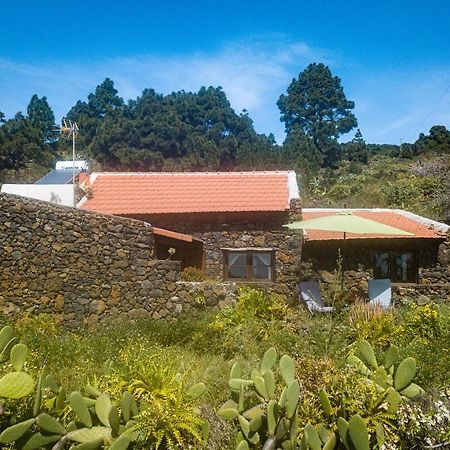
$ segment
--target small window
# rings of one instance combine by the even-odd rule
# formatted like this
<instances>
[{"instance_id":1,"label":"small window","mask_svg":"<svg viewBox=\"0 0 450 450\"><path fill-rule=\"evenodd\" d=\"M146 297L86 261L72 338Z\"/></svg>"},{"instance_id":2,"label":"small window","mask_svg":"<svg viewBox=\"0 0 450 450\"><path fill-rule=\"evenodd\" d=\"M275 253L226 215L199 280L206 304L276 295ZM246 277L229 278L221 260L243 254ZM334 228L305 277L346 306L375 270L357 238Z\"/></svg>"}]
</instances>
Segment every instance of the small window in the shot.
<instances>
[{"instance_id":1,"label":"small window","mask_svg":"<svg viewBox=\"0 0 450 450\"><path fill-rule=\"evenodd\" d=\"M384 251L382 252L376 252L374 256L374 278L379 279L387 278L394 282L410 282L414 283L417 282L417 268L413 252L391 251Z\"/></svg>"},{"instance_id":2,"label":"small window","mask_svg":"<svg viewBox=\"0 0 450 450\"><path fill-rule=\"evenodd\" d=\"M228 280L264 282L273 281L274 277L274 250L227 250L224 251L224 278Z\"/></svg>"}]
</instances>

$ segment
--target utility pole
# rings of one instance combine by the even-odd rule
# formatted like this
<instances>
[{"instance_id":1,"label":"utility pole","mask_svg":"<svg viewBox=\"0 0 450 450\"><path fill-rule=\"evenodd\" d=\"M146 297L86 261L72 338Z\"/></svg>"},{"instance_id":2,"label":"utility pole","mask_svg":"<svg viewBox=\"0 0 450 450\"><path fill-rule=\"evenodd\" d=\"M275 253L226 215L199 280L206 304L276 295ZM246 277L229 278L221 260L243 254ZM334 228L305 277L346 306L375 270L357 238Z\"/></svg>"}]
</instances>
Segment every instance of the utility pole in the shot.
<instances>
[{"instance_id":1,"label":"utility pole","mask_svg":"<svg viewBox=\"0 0 450 450\"><path fill-rule=\"evenodd\" d=\"M72 168L73 200L73 206L75 207L76 203L75 180L75 164L76 154L75 150L76 144L75 145L76 139L76 135L78 134L79 130L77 123L65 118L62 119L63 124L60 129L61 135L68 137L72 136Z\"/></svg>"}]
</instances>

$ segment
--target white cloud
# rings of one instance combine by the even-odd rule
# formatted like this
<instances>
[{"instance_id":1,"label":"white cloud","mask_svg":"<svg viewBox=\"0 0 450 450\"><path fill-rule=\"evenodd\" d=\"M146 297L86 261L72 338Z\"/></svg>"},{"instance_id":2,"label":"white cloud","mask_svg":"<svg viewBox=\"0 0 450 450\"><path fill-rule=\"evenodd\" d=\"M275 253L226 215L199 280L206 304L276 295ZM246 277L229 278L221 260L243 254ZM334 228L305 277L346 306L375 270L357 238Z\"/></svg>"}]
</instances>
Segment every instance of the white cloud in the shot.
<instances>
[{"instance_id":1,"label":"white cloud","mask_svg":"<svg viewBox=\"0 0 450 450\"><path fill-rule=\"evenodd\" d=\"M82 63L76 64L45 62L41 64L23 64L0 59L0 76L3 81L0 87L0 98L4 100L0 105L10 118L18 110L25 110L28 102L33 94L46 95L57 117L62 117L78 99L85 99L106 76L113 79L120 95L126 99L134 98L140 94L144 88L154 88L157 92L168 93L179 90L196 91L203 86L222 86L234 109L239 112L246 108L254 122L257 131L266 133L274 132L280 141L284 139L283 127L279 120L279 112L275 102L293 77L310 62L323 57L303 42L290 42L280 36L272 36L269 44L261 39L254 39L228 44L214 54L199 53L185 56L161 57L147 55L106 60L87 65Z\"/></svg>"},{"instance_id":2,"label":"white cloud","mask_svg":"<svg viewBox=\"0 0 450 450\"><path fill-rule=\"evenodd\" d=\"M433 125L442 124L450 128L450 72L442 69L430 68L431 69L405 70L390 70L376 74L372 73L361 74L357 84L351 93L356 101L355 113L358 118L360 127L367 142L387 143L414 142L421 132L427 133Z\"/></svg>"},{"instance_id":3,"label":"white cloud","mask_svg":"<svg viewBox=\"0 0 450 450\"><path fill-rule=\"evenodd\" d=\"M450 83L449 71L429 69L384 71L380 68L373 70L358 66L358 62L345 60L342 55L321 49L311 48L307 43L291 41L282 35L268 35L229 43L216 52L162 57L147 55L103 60L88 64L80 62L76 63L44 61L38 64L28 64L0 59L0 109L10 117L20 110L24 111L29 100L34 93L47 96L57 118L62 116L80 99L84 100L106 76L113 79L120 95L126 99L135 98L147 87L165 94L179 90L196 91L202 86L222 86L234 109L239 112L246 108L253 120L257 131L263 133L273 132L280 143L284 138L284 132L276 102L293 78L311 62L324 62L329 65L334 73L341 77L347 97L356 103L355 113L359 120L360 127L367 142L387 142L398 143L399 139L414 140L419 131L427 131L432 124L439 123L449 126L450 118L450 92L437 101Z\"/></svg>"}]
</instances>

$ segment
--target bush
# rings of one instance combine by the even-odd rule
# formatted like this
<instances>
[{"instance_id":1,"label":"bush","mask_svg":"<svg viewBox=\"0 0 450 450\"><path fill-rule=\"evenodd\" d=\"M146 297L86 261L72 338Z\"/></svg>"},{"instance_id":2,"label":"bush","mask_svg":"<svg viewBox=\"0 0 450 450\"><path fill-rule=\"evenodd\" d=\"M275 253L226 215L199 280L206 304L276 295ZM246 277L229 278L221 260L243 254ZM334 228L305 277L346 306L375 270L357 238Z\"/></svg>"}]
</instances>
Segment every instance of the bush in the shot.
<instances>
[{"instance_id":1,"label":"bush","mask_svg":"<svg viewBox=\"0 0 450 450\"><path fill-rule=\"evenodd\" d=\"M397 337L397 341L404 351L418 359L421 369L418 376L418 380L423 386L441 388L445 388L450 386L450 372L447 367L450 367L450 308L444 304L437 305L429 302L429 304L421 305L412 304L403 308L401 311L400 333Z\"/></svg>"},{"instance_id":2,"label":"bush","mask_svg":"<svg viewBox=\"0 0 450 450\"><path fill-rule=\"evenodd\" d=\"M206 275L205 274L201 269L194 267L185 267L181 272L181 278L183 281L198 282L206 281L207 279Z\"/></svg>"},{"instance_id":3,"label":"bush","mask_svg":"<svg viewBox=\"0 0 450 450\"><path fill-rule=\"evenodd\" d=\"M374 346L385 347L394 342L399 331L395 314L392 309L385 310L381 305L374 305L363 302L355 302L351 307L348 316L348 335L350 340L355 340L364 339L368 341Z\"/></svg>"},{"instance_id":4,"label":"bush","mask_svg":"<svg viewBox=\"0 0 450 450\"><path fill-rule=\"evenodd\" d=\"M439 321L439 313L436 305L432 303L428 303L423 305L419 305L412 303L406 310L403 315L403 318L401 326L401 331L405 334L407 339L414 339L419 338L426 341L439 337L441 333Z\"/></svg>"},{"instance_id":5,"label":"bush","mask_svg":"<svg viewBox=\"0 0 450 450\"><path fill-rule=\"evenodd\" d=\"M291 309L287 304L283 296L275 294L268 294L264 291L253 288L241 288L238 293L237 301L232 305L223 308L217 316L213 326L218 329L225 329L234 327L243 324L250 320L255 320L263 322L267 322L286 321L292 314Z\"/></svg>"},{"instance_id":6,"label":"bush","mask_svg":"<svg viewBox=\"0 0 450 450\"><path fill-rule=\"evenodd\" d=\"M402 405L397 416L398 430L400 437L402 448L408 449L419 448L448 448L450 445L450 392L446 391L440 393L430 394L421 398L414 402Z\"/></svg>"}]
</instances>

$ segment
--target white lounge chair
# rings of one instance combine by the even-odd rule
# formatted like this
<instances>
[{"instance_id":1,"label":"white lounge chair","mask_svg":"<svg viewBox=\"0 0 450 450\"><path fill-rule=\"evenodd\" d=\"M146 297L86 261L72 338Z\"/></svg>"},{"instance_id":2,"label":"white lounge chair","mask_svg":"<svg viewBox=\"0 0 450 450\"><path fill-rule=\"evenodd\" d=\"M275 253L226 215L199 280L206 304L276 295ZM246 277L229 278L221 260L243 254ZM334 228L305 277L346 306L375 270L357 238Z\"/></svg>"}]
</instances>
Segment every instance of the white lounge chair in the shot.
<instances>
[{"instance_id":1,"label":"white lounge chair","mask_svg":"<svg viewBox=\"0 0 450 450\"><path fill-rule=\"evenodd\" d=\"M324 313L332 312L336 309L333 307L326 306L321 296L318 282L312 281L306 282L299 282L299 294L300 300L304 302L307 308L312 315L316 312L326 312Z\"/></svg>"},{"instance_id":2,"label":"white lounge chair","mask_svg":"<svg viewBox=\"0 0 450 450\"><path fill-rule=\"evenodd\" d=\"M369 303L375 305L379 305L384 308L391 306L392 292L391 281L388 279L374 279L368 281Z\"/></svg>"}]
</instances>

